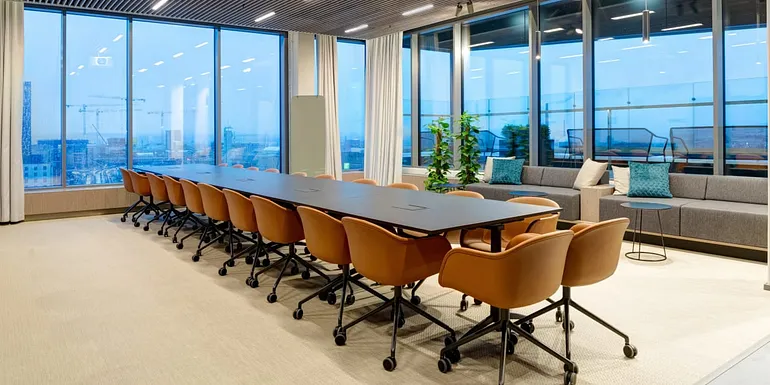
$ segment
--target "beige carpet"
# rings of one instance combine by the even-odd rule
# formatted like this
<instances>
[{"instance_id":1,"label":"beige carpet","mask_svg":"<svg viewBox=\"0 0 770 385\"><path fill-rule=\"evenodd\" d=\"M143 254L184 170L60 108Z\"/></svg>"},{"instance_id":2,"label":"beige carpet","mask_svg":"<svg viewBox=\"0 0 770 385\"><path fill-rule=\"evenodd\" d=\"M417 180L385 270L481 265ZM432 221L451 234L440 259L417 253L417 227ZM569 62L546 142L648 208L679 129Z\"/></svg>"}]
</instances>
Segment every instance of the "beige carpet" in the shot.
<instances>
[{"instance_id":1,"label":"beige carpet","mask_svg":"<svg viewBox=\"0 0 770 385\"><path fill-rule=\"evenodd\" d=\"M400 333L397 370L389 374L382 369L381 360L388 355L390 326L385 313L373 321L360 324L348 333L348 346L336 347L330 333L336 321L336 308L315 299L305 306L305 318L298 322L290 316L298 301L321 281L294 277L279 288L279 303L268 304L265 299L274 276L263 277L259 289L246 288L247 267L241 263L224 278L216 274L226 255L220 250L208 251L197 265L190 261L192 242L181 252L153 231L148 233L118 221L117 215L28 223L0 228L0 297L0 384L366 384L421 383L492 384L497 382L497 341L491 337L461 349L463 358L450 374L439 374L436 364L444 333L417 316L408 316L406 326ZM580 384L693 384L766 336L770 330L770 292L762 290L765 265L670 250L670 261L662 264L639 264L622 259L616 276L594 287L574 290L575 300L628 333L640 351L636 360L626 360L622 353L623 340L577 313L573 357L580 366ZM561 384L562 365L525 341L519 344L507 367L508 384ZM456 313L461 294L440 288L433 279L422 288L423 306L462 332L484 316L485 308L472 306L466 313ZM563 335L550 313L536 321L536 336L561 351ZM378 302L360 292L346 320L362 313Z\"/></svg>"}]
</instances>

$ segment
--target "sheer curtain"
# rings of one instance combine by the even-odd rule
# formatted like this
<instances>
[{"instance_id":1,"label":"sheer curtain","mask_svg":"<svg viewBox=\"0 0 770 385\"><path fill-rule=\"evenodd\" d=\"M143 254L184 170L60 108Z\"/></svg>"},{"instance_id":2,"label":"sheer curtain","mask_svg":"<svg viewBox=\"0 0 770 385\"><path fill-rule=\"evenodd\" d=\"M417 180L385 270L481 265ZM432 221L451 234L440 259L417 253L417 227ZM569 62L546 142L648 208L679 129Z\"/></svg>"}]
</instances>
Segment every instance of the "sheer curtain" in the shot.
<instances>
[{"instance_id":1,"label":"sheer curtain","mask_svg":"<svg viewBox=\"0 0 770 385\"><path fill-rule=\"evenodd\" d=\"M402 32L392 34L366 41L367 62L366 69L366 120L364 173L366 177L377 181L379 185L386 185L401 181L402 169L402 151L403 125L402 112L403 108L402 87Z\"/></svg>"},{"instance_id":2,"label":"sheer curtain","mask_svg":"<svg viewBox=\"0 0 770 385\"><path fill-rule=\"evenodd\" d=\"M23 3L19 1L0 0L0 223L16 223L24 220L24 187L22 157L22 85L24 53L23 48L23 15Z\"/></svg>"},{"instance_id":3,"label":"sheer curtain","mask_svg":"<svg viewBox=\"0 0 770 385\"><path fill-rule=\"evenodd\" d=\"M338 71L337 48L337 40L335 36L321 35L317 35L318 53L318 82L319 94L324 96L326 107L326 156L325 167L326 173L332 175L338 180L342 180L342 171L339 127L338 110Z\"/></svg>"}]
</instances>

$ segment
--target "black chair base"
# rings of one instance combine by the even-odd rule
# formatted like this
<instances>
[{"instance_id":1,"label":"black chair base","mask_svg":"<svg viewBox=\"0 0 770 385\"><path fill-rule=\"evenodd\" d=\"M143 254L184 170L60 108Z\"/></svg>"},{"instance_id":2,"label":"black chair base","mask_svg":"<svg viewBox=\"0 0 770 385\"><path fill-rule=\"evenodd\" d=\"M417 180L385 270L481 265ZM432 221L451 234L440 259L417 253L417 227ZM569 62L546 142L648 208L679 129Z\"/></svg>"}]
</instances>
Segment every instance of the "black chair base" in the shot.
<instances>
[{"instance_id":1,"label":"black chair base","mask_svg":"<svg viewBox=\"0 0 770 385\"><path fill-rule=\"evenodd\" d=\"M155 203L153 198L149 195L149 202L143 200L143 195L140 199L145 206L133 214L131 220L135 227L140 227L139 219L144 215L148 215L153 213L157 216L161 214L161 210L159 206Z\"/></svg>"},{"instance_id":2,"label":"black chair base","mask_svg":"<svg viewBox=\"0 0 770 385\"><path fill-rule=\"evenodd\" d=\"M126 209L121 217L121 222L126 222L129 214L136 208L141 204L140 210L144 211L144 209L148 204L148 202L144 200L144 196L140 195L138 200L131 205L131 206Z\"/></svg>"},{"instance_id":3,"label":"black chair base","mask_svg":"<svg viewBox=\"0 0 770 385\"><path fill-rule=\"evenodd\" d=\"M277 288L286 273L287 267L291 264L293 265L290 274L293 275L299 274L299 265L302 265L307 270L303 274L303 278L308 279L310 270L330 282L330 278L316 267L303 259L297 254L295 244L280 244L274 243L267 245L263 243L261 236L258 236L258 246L257 256L265 254L267 263L262 270L256 271L258 258L254 260L251 273L245 282L248 286L255 288L259 286L258 277L268 271L280 265L283 265L280 273L273 286L273 291L267 296L267 300L270 304L276 302L278 298L277 293ZM282 256L279 260L272 262L268 259L271 252ZM290 250L288 255L281 252L277 249L288 246Z\"/></svg>"}]
</instances>

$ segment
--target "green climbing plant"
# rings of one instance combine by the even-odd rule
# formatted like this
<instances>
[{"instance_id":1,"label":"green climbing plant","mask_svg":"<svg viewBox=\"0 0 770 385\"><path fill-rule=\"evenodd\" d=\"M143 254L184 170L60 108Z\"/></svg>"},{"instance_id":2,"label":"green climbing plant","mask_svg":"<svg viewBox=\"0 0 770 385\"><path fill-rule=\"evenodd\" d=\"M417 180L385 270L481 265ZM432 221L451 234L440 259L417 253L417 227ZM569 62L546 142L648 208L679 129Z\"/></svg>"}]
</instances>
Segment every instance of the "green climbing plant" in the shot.
<instances>
[{"instance_id":1,"label":"green climbing plant","mask_svg":"<svg viewBox=\"0 0 770 385\"><path fill-rule=\"evenodd\" d=\"M463 112L457 122L461 130L455 135L455 139L459 141L460 164L457 177L463 186L479 182L478 175L480 167L479 159L480 153L478 146L478 135L480 130L476 123L479 121L478 115L473 115Z\"/></svg>"},{"instance_id":2,"label":"green climbing plant","mask_svg":"<svg viewBox=\"0 0 770 385\"><path fill-rule=\"evenodd\" d=\"M452 155L450 149L450 142L451 138L450 123L442 117L431 122L427 127L435 138L435 146L429 159L428 170L428 176L425 182L425 187L427 191L442 192L446 189L441 186L448 183L448 175L451 165Z\"/></svg>"}]
</instances>

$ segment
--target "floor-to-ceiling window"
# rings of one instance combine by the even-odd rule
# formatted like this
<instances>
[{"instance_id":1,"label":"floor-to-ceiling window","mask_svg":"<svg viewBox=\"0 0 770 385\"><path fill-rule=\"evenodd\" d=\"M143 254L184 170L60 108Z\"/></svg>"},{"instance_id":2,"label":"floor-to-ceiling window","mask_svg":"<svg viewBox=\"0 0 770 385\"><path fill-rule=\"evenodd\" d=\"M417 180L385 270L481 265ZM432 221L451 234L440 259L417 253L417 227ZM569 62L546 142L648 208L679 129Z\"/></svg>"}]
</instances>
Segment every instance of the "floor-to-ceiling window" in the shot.
<instances>
[{"instance_id":1,"label":"floor-to-ceiling window","mask_svg":"<svg viewBox=\"0 0 770 385\"><path fill-rule=\"evenodd\" d=\"M412 97L411 93L412 89L411 84L412 84L411 49L411 34L404 34L402 48L402 77L403 109L403 145L402 164L405 166L411 166L412 158L411 154L412 144L412 131L411 127L412 117Z\"/></svg>"},{"instance_id":2,"label":"floor-to-ceiling window","mask_svg":"<svg viewBox=\"0 0 770 385\"><path fill-rule=\"evenodd\" d=\"M62 186L62 172L61 168L62 146L61 107L62 103L62 13L31 10L24 10L24 33L25 37L22 118L22 152L25 188L33 188Z\"/></svg>"},{"instance_id":3,"label":"floor-to-ceiling window","mask_svg":"<svg viewBox=\"0 0 770 385\"><path fill-rule=\"evenodd\" d=\"M541 3L538 12L541 32L540 87L540 127L539 138L540 144L539 152L540 165L568 167L580 167L583 160L583 56L582 0L563 0Z\"/></svg>"},{"instance_id":4,"label":"floor-to-ceiling window","mask_svg":"<svg viewBox=\"0 0 770 385\"><path fill-rule=\"evenodd\" d=\"M227 30L220 32L221 50L221 63L222 69L221 88L222 155L222 162L233 164L242 164L246 167L273 168L280 168L281 112L281 89L282 85L281 68L282 39L281 35Z\"/></svg>"},{"instance_id":5,"label":"floor-to-ceiling window","mask_svg":"<svg viewBox=\"0 0 770 385\"><path fill-rule=\"evenodd\" d=\"M192 163L215 163L215 111L214 29L153 22L133 21L132 69L133 89L133 165L158 165ZM227 77L233 65L223 63L221 67L223 76Z\"/></svg>"},{"instance_id":6,"label":"floor-to-ceiling window","mask_svg":"<svg viewBox=\"0 0 770 385\"><path fill-rule=\"evenodd\" d=\"M418 139L420 152L419 165L427 165L430 161L430 157L436 144L435 139L427 127L433 120L443 117L451 121L451 93L453 53L453 31L452 26L419 33L419 80L420 88L419 113L420 135Z\"/></svg>"},{"instance_id":7,"label":"floor-to-ceiling window","mask_svg":"<svg viewBox=\"0 0 770 385\"><path fill-rule=\"evenodd\" d=\"M338 40L338 110L342 165L343 171L354 170L363 170L364 158L365 114L365 74L366 56L364 43L359 41Z\"/></svg>"},{"instance_id":8,"label":"floor-to-ceiling window","mask_svg":"<svg viewBox=\"0 0 770 385\"><path fill-rule=\"evenodd\" d=\"M118 183L122 180L119 168L127 166L127 116L128 112L127 91L127 19L66 14L66 127L66 177L68 186Z\"/></svg>"},{"instance_id":9,"label":"floor-to-ceiling window","mask_svg":"<svg viewBox=\"0 0 770 385\"><path fill-rule=\"evenodd\" d=\"M637 0L620 3L613 0L594 1L593 17L595 104L594 157L617 164L632 161L659 162L672 162L672 172L713 174L713 55L711 25L711 0L675 1L651 1ZM642 42L642 14L646 5L650 13L650 41Z\"/></svg>"},{"instance_id":10,"label":"floor-to-ceiling window","mask_svg":"<svg viewBox=\"0 0 770 385\"><path fill-rule=\"evenodd\" d=\"M489 156L513 156L529 160L529 64L530 60L529 39L529 8L523 8L502 15L463 25L468 47L465 50L463 82L463 111L479 116L480 132L478 136L479 147L481 154L480 163L484 164Z\"/></svg>"},{"instance_id":11,"label":"floor-to-ceiling window","mask_svg":"<svg viewBox=\"0 0 770 385\"><path fill-rule=\"evenodd\" d=\"M767 101L768 97L767 80L768 73L767 50L766 2L757 0L734 1L723 0L723 9L725 32L724 38L725 102L725 131L724 135L725 155L725 174L748 176L767 176L768 156L767 146L768 126Z\"/></svg>"}]
</instances>

